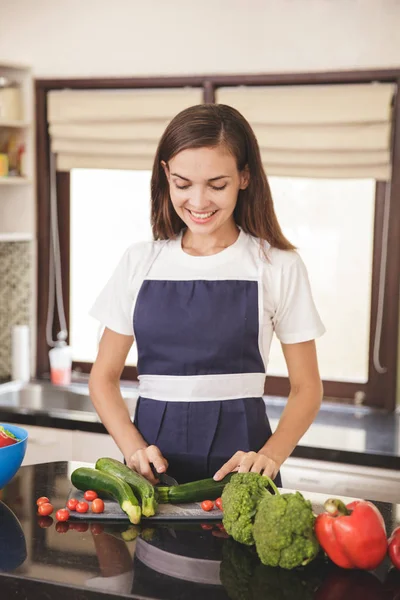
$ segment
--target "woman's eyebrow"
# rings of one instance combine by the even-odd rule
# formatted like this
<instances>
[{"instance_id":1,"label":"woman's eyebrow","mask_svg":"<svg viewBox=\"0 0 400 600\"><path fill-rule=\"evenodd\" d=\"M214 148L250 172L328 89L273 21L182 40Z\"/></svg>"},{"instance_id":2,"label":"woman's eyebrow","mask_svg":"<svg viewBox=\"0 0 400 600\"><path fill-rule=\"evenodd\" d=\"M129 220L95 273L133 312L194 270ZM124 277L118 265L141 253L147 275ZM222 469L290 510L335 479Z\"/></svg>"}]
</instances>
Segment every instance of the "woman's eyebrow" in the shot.
<instances>
[{"instance_id":1,"label":"woman's eyebrow","mask_svg":"<svg viewBox=\"0 0 400 600\"><path fill-rule=\"evenodd\" d=\"M229 176L225 175L221 175L209 179L208 181L210 182L218 180L224 178L232 178ZM189 179L180 175L176 173L171 173L172 176L175 176L186 181L190 181Z\"/></svg>"}]
</instances>

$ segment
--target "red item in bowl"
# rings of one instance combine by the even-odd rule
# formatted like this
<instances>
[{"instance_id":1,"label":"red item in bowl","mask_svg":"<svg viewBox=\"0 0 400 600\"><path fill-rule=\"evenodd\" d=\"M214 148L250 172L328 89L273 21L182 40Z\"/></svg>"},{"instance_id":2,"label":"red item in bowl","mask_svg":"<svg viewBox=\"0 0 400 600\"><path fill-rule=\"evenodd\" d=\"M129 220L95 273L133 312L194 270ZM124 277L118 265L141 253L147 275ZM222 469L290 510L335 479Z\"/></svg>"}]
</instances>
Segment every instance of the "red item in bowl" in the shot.
<instances>
[{"instance_id":1,"label":"red item in bowl","mask_svg":"<svg viewBox=\"0 0 400 600\"><path fill-rule=\"evenodd\" d=\"M12 445L20 441L13 434L7 430L2 426L0 426L0 448Z\"/></svg>"}]
</instances>

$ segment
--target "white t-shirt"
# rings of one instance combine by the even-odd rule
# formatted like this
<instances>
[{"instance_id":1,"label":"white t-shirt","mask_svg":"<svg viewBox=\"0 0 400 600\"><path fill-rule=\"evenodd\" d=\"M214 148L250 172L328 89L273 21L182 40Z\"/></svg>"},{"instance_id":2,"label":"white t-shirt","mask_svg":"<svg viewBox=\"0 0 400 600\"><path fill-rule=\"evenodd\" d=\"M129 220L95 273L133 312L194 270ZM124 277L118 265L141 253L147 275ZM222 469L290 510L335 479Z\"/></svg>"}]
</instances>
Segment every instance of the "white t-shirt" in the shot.
<instances>
[{"instance_id":1,"label":"white t-shirt","mask_svg":"<svg viewBox=\"0 0 400 600\"><path fill-rule=\"evenodd\" d=\"M272 337L274 332L282 343L290 344L312 340L322 335L325 329L315 307L305 266L297 251L285 251L273 248L241 230L235 243L219 253L208 256L193 256L186 253L181 246L182 234L173 240L132 244L126 251L113 274L95 302L90 314L108 328L120 334L134 335L133 315L137 296L143 280L249 280L258 281L259 337L259 348L266 370ZM249 388L244 385L246 393L242 397L254 394L253 382ZM265 374L258 378L257 389L263 389ZM168 382L164 378L163 389Z\"/></svg>"}]
</instances>

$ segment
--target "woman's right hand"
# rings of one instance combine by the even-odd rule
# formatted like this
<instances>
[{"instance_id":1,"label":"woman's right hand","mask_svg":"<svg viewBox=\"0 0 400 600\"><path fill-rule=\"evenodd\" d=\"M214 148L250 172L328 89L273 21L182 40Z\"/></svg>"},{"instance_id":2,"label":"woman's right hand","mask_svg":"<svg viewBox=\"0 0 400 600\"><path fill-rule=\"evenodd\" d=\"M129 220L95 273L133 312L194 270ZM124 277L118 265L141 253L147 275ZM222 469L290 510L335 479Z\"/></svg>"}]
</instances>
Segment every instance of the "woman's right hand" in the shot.
<instances>
[{"instance_id":1,"label":"woman's right hand","mask_svg":"<svg viewBox=\"0 0 400 600\"><path fill-rule=\"evenodd\" d=\"M133 470L139 473L147 479L154 485L158 482L152 471L151 464L153 465L156 472L159 473L165 473L168 467L168 461L163 456L159 449L154 445L149 445L151 446L141 448L134 452L131 456L126 459L127 466Z\"/></svg>"}]
</instances>

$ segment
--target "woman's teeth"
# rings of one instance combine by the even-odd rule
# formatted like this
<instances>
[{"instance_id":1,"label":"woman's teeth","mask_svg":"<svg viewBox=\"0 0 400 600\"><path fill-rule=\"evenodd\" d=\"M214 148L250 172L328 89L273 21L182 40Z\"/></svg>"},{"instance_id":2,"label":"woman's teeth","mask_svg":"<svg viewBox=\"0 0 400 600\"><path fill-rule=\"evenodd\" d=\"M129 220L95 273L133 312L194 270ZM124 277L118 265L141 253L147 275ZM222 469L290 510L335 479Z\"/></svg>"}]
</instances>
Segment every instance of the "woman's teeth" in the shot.
<instances>
[{"instance_id":1,"label":"woman's teeth","mask_svg":"<svg viewBox=\"0 0 400 600\"><path fill-rule=\"evenodd\" d=\"M206 219L211 217L217 211L213 211L206 213L197 213L193 211L189 211L195 218L200 219Z\"/></svg>"}]
</instances>

